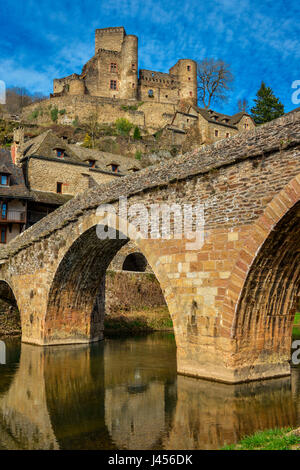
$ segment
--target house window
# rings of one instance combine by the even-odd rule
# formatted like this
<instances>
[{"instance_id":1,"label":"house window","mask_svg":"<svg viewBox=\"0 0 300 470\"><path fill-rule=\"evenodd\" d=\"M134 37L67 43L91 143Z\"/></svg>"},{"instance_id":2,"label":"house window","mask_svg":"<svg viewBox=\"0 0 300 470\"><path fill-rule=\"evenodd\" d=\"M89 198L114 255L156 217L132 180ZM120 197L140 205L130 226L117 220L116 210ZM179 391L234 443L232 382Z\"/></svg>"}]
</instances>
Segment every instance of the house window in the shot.
<instances>
[{"instance_id":1,"label":"house window","mask_svg":"<svg viewBox=\"0 0 300 470\"><path fill-rule=\"evenodd\" d=\"M62 189L63 183L61 182L57 182L57 188L56 192L58 193L62 193Z\"/></svg>"},{"instance_id":2,"label":"house window","mask_svg":"<svg viewBox=\"0 0 300 470\"><path fill-rule=\"evenodd\" d=\"M219 133L218 129L217 131L216 129L214 132L215 137L218 137Z\"/></svg>"},{"instance_id":3,"label":"house window","mask_svg":"<svg viewBox=\"0 0 300 470\"><path fill-rule=\"evenodd\" d=\"M6 237L7 227L5 226L0 226L0 243L5 244L6 242Z\"/></svg>"},{"instance_id":4,"label":"house window","mask_svg":"<svg viewBox=\"0 0 300 470\"><path fill-rule=\"evenodd\" d=\"M117 88L117 81L115 80L111 80L110 83L110 89L112 90L116 90Z\"/></svg>"},{"instance_id":5,"label":"house window","mask_svg":"<svg viewBox=\"0 0 300 470\"><path fill-rule=\"evenodd\" d=\"M229 138L230 137L230 133L227 132L226 134L226 138Z\"/></svg>"},{"instance_id":6,"label":"house window","mask_svg":"<svg viewBox=\"0 0 300 470\"><path fill-rule=\"evenodd\" d=\"M117 72L117 64L115 63L111 63L110 66L110 71L113 72Z\"/></svg>"},{"instance_id":7,"label":"house window","mask_svg":"<svg viewBox=\"0 0 300 470\"><path fill-rule=\"evenodd\" d=\"M135 70L135 63L133 63L132 66L132 70Z\"/></svg>"},{"instance_id":8,"label":"house window","mask_svg":"<svg viewBox=\"0 0 300 470\"><path fill-rule=\"evenodd\" d=\"M148 96L152 98L153 96L154 98L154 94L152 89L148 90Z\"/></svg>"},{"instance_id":9,"label":"house window","mask_svg":"<svg viewBox=\"0 0 300 470\"><path fill-rule=\"evenodd\" d=\"M187 71L190 71L191 69L190 65L187 66Z\"/></svg>"},{"instance_id":10,"label":"house window","mask_svg":"<svg viewBox=\"0 0 300 470\"><path fill-rule=\"evenodd\" d=\"M88 161L89 165L90 168L94 168L95 166L95 160L90 160Z\"/></svg>"},{"instance_id":11,"label":"house window","mask_svg":"<svg viewBox=\"0 0 300 470\"><path fill-rule=\"evenodd\" d=\"M132 88L135 88L135 83L132 83Z\"/></svg>"},{"instance_id":12,"label":"house window","mask_svg":"<svg viewBox=\"0 0 300 470\"><path fill-rule=\"evenodd\" d=\"M2 186L8 186L8 176L3 174L1 174L0 182Z\"/></svg>"},{"instance_id":13,"label":"house window","mask_svg":"<svg viewBox=\"0 0 300 470\"><path fill-rule=\"evenodd\" d=\"M1 205L1 218L2 220L6 220L7 218L7 203L4 203L4 201Z\"/></svg>"},{"instance_id":14,"label":"house window","mask_svg":"<svg viewBox=\"0 0 300 470\"><path fill-rule=\"evenodd\" d=\"M113 172L118 172L119 165L115 164L111 164L112 173Z\"/></svg>"},{"instance_id":15,"label":"house window","mask_svg":"<svg viewBox=\"0 0 300 470\"><path fill-rule=\"evenodd\" d=\"M191 79L189 76L188 78L189 82Z\"/></svg>"},{"instance_id":16,"label":"house window","mask_svg":"<svg viewBox=\"0 0 300 470\"><path fill-rule=\"evenodd\" d=\"M190 95L192 98L193 94L192 91L190 91Z\"/></svg>"},{"instance_id":17,"label":"house window","mask_svg":"<svg viewBox=\"0 0 300 470\"><path fill-rule=\"evenodd\" d=\"M168 95L165 95L166 98L168 98Z\"/></svg>"},{"instance_id":18,"label":"house window","mask_svg":"<svg viewBox=\"0 0 300 470\"><path fill-rule=\"evenodd\" d=\"M56 156L59 158L63 158L64 156L64 149L56 149Z\"/></svg>"}]
</instances>

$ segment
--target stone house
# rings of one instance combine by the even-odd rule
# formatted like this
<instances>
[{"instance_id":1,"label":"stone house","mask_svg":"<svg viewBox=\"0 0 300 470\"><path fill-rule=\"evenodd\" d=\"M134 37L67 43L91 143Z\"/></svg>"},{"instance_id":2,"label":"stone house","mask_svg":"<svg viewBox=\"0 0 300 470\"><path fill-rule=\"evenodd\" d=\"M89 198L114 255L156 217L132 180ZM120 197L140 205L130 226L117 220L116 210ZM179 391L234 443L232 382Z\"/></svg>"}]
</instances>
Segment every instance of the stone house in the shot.
<instances>
[{"instance_id":1,"label":"stone house","mask_svg":"<svg viewBox=\"0 0 300 470\"><path fill-rule=\"evenodd\" d=\"M176 146L182 144L186 137L187 131L193 127L198 130L198 144L211 144L219 140L233 136L240 132L252 130L255 126L255 124L251 116L245 112L239 112L231 116L216 112L210 109L206 109L193 106L188 106L188 108L184 111L177 110L175 113L170 125L166 126L166 130L169 134L172 141Z\"/></svg>"}]
</instances>

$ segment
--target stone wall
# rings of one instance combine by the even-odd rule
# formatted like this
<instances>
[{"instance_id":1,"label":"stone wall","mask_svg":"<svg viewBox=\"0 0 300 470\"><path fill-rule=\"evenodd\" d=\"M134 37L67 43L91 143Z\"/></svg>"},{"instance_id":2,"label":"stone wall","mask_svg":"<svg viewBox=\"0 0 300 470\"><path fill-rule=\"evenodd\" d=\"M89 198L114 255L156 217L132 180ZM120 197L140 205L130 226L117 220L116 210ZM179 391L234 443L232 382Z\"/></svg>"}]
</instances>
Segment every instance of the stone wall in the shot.
<instances>
[{"instance_id":1,"label":"stone wall","mask_svg":"<svg viewBox=\"0 0 300 470\"><path fill-rule=\"evenodd\" d=\"M56 108L64 113L58 115L58 123L71 125L75 119L83 122L88 120L92 115L96 114L99 123L114 124L117 118L123 117L139 127L155 131L169 123L175 111L175 105L170 104L151 102L133 102L129 100L117 100L94 97L88 95L80 96L69 96L52 97L51 99L33 104L24 108L23 115L24 119L41 125L53 123L51 119L51 108ZM38 111L38 118L32 118L34 111Z\"/></svg>"},{"instance_id":2,"label":"stone wall","mask_svg":"<svg viewBox=\"0 0 300 470\"><path fill-rule=\"evenodd\" d=\"M141 312L146 309L150 309L154 307L166 306L166 304L160 285L154 274L148 273L140 273L116 271L112 271L108 270L106 276L105 305L106 314L123 312L130 310L136 310Z\"/></svg>"},{"instance_id":3,"label":"stone wall","mask_svg":"<svg viewBox=\"0 0 300 470\"><path fill-rule=\"evenodd\" d=\"M110 174L89 169L87 165L65 163L61 161L58 162L47 159L30 158L29 160L27 172L31 190L35 190L47 192L57 192L57 184L58 182L62 183L62 193L74 195L85 191L93 185L91 182L91 177L96 183L101 184L106 183L116 178L116 177Z\"/></svg>"}]
</instances>

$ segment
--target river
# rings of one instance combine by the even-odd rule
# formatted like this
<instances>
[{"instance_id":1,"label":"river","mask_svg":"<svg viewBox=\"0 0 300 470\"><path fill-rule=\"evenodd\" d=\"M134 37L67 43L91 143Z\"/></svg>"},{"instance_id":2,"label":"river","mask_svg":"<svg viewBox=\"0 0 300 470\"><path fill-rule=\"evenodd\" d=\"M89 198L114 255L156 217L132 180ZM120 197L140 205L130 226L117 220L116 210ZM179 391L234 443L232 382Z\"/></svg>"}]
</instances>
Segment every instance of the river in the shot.
<instances>
[{"instance_id":1,"label":"river","mask_svg":"<svg viewBox=\"0 0 300 470\"><path fill-rule=\"evenodd\" d=\"M90 345L64 346L42 348L25 344L21 344L19 340L5 339L6 351L6 364L0 364L0 449L217 449L226 443L234 443L246 434L252 433L259 429L300 425L300 368L293 368L291 377L236 385L228 385L176 375L176 351L173 333L155 333L146 336L112 339Z\"/></svg>"}]
</instances>

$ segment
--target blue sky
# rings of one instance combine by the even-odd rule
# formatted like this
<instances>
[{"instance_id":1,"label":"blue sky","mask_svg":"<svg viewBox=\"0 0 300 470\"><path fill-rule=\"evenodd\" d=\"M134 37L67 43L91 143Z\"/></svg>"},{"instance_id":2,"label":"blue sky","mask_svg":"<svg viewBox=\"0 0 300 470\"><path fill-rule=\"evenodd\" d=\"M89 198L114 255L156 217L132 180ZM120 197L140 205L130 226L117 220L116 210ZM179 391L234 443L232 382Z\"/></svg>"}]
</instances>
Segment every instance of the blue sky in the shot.
<instances>
[{"instance_id":1,"label":"blue sky","mask_svg":"<svg viewBox=\"0 0 300 470\"><path fill-rule=\"evenodd\" d=\"M246 97L251 102L263 79L271 87L284 104L286 112L296 107L291 100L292 90L291 85L294 80L300 80L300 0L119 0L38 0L0 0L0 80L4 80L8 86L24 86L32 92L42 92L46 94L52 91L52 80L75 72L80 73L82 66L94 54L94 29L99 28L123 25L128 34L136 34L139 39L139 67L166 72L179 58L190 58L200 60L205 57L220 58L229 63L235 76L234 89L225 105L216 107L220 112L235 113L238 99Z\"/></svg>"}]
</instances>

